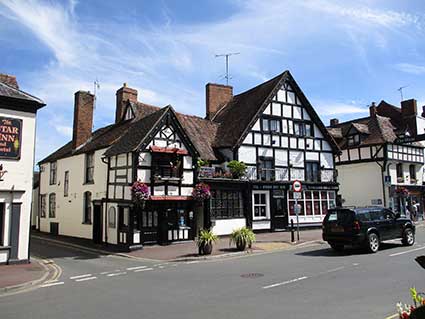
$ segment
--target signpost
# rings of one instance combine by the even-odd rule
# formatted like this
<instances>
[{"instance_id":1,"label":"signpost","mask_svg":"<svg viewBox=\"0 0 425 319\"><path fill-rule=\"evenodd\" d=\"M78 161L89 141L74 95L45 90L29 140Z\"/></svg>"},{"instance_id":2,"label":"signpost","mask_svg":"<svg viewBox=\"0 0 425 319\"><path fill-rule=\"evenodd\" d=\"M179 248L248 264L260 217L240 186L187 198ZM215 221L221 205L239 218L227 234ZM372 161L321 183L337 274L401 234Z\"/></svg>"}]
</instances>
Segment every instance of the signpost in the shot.
<instances>
[{"instance_id":1,"label":"signpost","mask_svg":"<svg viewBox=\"0 0 425 319\"><path fill-rule=\"evenodd\" d=\"M302 185L300 181L297 180L293 182L292 187L293 195L295 200L294 211L296 215L297 223L297 241L299 241L299 214L301 209L301 205L298 204L298 199L301 199L302 191Z\"/></svg>"}]
</instances>

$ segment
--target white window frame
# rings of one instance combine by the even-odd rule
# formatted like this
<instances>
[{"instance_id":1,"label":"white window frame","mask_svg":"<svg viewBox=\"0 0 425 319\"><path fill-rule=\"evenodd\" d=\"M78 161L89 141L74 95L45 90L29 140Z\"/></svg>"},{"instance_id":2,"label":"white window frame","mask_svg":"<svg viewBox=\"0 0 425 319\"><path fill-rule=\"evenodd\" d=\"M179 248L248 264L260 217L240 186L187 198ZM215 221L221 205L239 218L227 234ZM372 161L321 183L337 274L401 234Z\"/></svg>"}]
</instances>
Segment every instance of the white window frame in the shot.
<instances>
[{"instance_id":1,"label":"white window frame","mask_svg":"<svg viewBox=\"0 0 425 319\"><path fill-rule=\"evenodd\" d=\"M269 220L270 218L270 198L269 191L253 191L252 194L252 216L253 220ZM265 194L266 202L265 206L266 208L266 215L265 217L261 216L258 217L254 216L255 208L257 206L263 206L263 204L255 204L255 195L257 194Z\"/></svg>"}]
</instances>

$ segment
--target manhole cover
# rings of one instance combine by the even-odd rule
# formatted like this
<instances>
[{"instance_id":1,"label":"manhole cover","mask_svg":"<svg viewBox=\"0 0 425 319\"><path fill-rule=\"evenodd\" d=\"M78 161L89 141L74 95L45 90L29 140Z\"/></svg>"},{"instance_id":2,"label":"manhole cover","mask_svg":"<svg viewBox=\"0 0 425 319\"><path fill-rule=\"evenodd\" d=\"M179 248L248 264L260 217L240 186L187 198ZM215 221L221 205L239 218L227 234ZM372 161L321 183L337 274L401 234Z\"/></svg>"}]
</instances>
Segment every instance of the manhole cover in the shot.
<instances>
[{"instance_id":1,"label":"manhole cover","mask_svg":"<svg viewBox=\"0 0 425 319\"><path fill-rule=\"evenodd\" d=\"M242 274L241 277L244 278L255 278L262 277L265 275L261 273L245 273L247 274Z\"/></svg>"}]
</instances>

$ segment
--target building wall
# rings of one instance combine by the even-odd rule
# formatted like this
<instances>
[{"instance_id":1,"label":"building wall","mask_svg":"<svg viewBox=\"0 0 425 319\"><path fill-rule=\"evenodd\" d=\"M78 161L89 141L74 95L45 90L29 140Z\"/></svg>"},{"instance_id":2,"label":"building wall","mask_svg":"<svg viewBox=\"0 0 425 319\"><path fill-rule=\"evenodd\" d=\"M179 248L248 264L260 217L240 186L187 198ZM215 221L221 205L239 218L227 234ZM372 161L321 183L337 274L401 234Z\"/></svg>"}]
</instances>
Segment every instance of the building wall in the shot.
<instances>
[{"instance_id":1,"label":"building wall","mask_svg":"<svg viewBox=\"0 0 425 319\"><path fill-rule=\"evenodd\" d=\"M383 203L382 177L380 166L374 162L368 162L366 163L349 164L337 166L339 187L339 193L342 197L344 206L368 206L372 205L372 200L380 199Z\"/></svg>"},{"instance_id":2,"label":"building wall","mask_svg":"<svg viewBox=\"0 0 425 319\"><path fill-rule=\"evenodd\" d=\"M29 236L31 209L33 176L35 137L36 114L3 109L0 109L0 116L22 119L21 152L21 156L19 160L7 159L0 159L3 166L3 170L7 171L0 183L0 202L5 203L5 208L3 240L4 246L10 245L10 235L11 209L12 203L21 203L18 256L18 260L25 260L29 258L29 254L28 250L29 244ZM0 256L0 260L6 257ZM12 194L11 190L15 191Z\"/></svg>"},{"instance_id":3,"label":"building wall","mask_svg":"<svg viewBox=\"0 0 425 319\"><path fill-rule=\"evenodd\" d=\"M85 154L81 154L61 159L57 161L57 181L55 185L49 185L50 167L50 163L41 164L40 181L40 195L46 195L46 217L41 218L40 226L40 230L44 232L50 232L50 222L59 223L59 234L64 235L92 239L92 224L83 224L84 202L84 192L89 191L92 195L92 200L99 200L106 197L107 173L107 164L103 163L102 158L105 149L95 151L94 159L94 183L90 184L85 184ZM55 218L49 218L49 194L56 193L56 214ZM69 171L69 187L68 196L64 196L64 181L65 171Z\"/></svg>"},{"instance_id":4,"label":"building wall","mask_svg":"<svg viewBox=\"0 0 425 319\"><path fill-rule=\"evenodd\" d=\"M246 226L246 219L244 218L236 218L232 219L218 219L214 221L214 225L215 224L212 228L213 233L217 235L226 235L231 234L233 230Z\"/></svg>"}]
</instances>

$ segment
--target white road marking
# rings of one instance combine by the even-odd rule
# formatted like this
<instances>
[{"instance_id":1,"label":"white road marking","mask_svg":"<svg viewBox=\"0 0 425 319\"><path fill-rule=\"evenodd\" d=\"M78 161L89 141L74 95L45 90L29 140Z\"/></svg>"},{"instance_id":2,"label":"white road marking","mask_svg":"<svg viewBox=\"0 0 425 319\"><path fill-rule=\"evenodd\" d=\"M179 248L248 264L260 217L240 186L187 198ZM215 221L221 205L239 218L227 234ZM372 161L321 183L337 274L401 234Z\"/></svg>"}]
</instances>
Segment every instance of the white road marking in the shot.
<instances>
[{"instance_id":1,"label":"white road marking","mask_svg":"<svg viewBox=\"0 0 425 319\"><path fill-rule=\"evenodd\" d=\"M133 270L147 268L147 266L137 266L139 267L134 267L126 268L126 270Z\"/></svg>"},{"instance_id":2,"label":"white road marking","mask_svg":"<svg viewBox=\"0 0 425 319\"><path fill-rule=\"evenodd\" d=\"M58 285L62 285L65 283L63 282L50 282L52 283L48 283L41 286L42 287L44 288Z\"/></svg>"},{"instance_id":3,"label":"white road marking","mask_svg":"<svg viewBox=\"0 0 425 319\"><path fill-rule=\"evenodd\" d=\"M358 264L360 263L354 263L351 265L356 266L360 265Z\"/></svg>"},{"instance_id":4,"label":"white road marking","mask_svg":"<svg viewBox=\"0 0 425 319\"><path fill-rule=\"evenodd\" d=\"M193 261L189 261L185 263L187 264L195 264L200 262L197 260Z\"/></svg>"},{"instance_id":5,"label":"white road marking","mask_svg":"<svg viewBox=\"0 0 425 319\"><path fill-rule=\"evenodd\" d=\"M98 278L94 276L92 277L88 277L74 280L77 282L80 282L85 281L97 279Z\"/></svg>"},{"instance_id":6,"label":"white road marking","mask_svg":"<svg viewBox=\"0 0 425 319\"><path fill-rule=\"evenodd\" d=\"M343 266L339 267L332 269L326 271L325 273L329 273L334 272L341 270L345 268L346 267Z\"/></svg>"},{"instance_id":7,"label":"white road marking","mask_svg":"<svg viewBox=\"0 0 425 319\"><path fill-rule=\"evenodd\" d=\"M308 277L306 276L302 276L304 277L301 277L290 280L283 282L277 283L262 287L262 289L267 289L276 287L289 284L292 283L307 279Z\"/></svg>"},{"instance_id":8,"label":"white road marking","mask_svg":"<svg viewBox=\"0 0 425 319\"><path fill-rule=\"evenodd\" d=\"M73 280L76 279L83 278L92 276L92 274L85 274L83 275L73 276L69 278Z\"/></svg>"},{"instance_id":9,"label":"white road marking","mask_svg":"<svg viewBox=\"0 0 425 319\"><path fill-rule=\"evenodd\" d=\"M159 269L163 269L165 267L163 266L158 266Z\"/></svg>"},{"instance_id":10,"label":"white road marking","mask_svg":"<svg viewBox=\"0 0 425 319\"><path fill-rule=\"evenodd\" d=\"M153 268L143 268L145 269L140 269L133 271L135 272L138 273L136 272L141 272L146 271L153 270Z\"/></svg>"},{"instance_id":11,"label":"white road marking","mask_svg":"<svg viewBox=\"0 0 425 319\"><path fill-rule=\"evenodd\" d=\"M126 272L120 272L118 273L113 273L106 275L109 277L117 276L122 275L124 275L128 273Z\"/></svg>"},{"instance_id":12,"label":"white road marking","mask_svg":"<svg viewBox=\"0 0 425 319\"><path fill-rule=\"evenodd\" d=\"M405 254L416 251L420 250L425 249L425 246L421 247L414 249L409 250L397 253L395 253L388 256L392 257L397 256Z\"/></svg>"}]
</instances>

